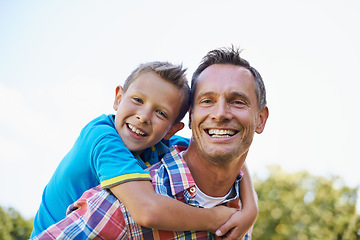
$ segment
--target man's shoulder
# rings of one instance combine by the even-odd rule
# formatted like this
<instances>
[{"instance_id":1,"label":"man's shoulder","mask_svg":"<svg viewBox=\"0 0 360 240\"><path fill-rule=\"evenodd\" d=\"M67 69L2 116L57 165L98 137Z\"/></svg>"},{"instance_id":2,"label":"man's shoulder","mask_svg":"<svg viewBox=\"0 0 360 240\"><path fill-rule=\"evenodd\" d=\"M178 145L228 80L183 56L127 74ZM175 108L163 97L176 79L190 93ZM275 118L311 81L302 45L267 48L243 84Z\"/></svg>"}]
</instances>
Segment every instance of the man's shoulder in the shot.
<instances>
[{"instance_id":1,"label":"man's shoulder","mask_svg":"<svg viewBox=\"0 0 360 240\"><path fill-rule=\"evenodd\" d=\"M173 146L171 147L170 147L166 154L162 157L161 161L147 168L146 170L150 171L154 171L162 167L167 167L171 165L176 164L176 161L183 158L180 157L180 153L186 150L188 148L185 146Z\"/></svg>"},{"instance_id":2,"label":"man's shoulder","mask_svg":"<svg viewBox=\"0 0 360 240\"><path fill-rule=\"evenodd\" d=\"M147 169L150 174L152 179L152 183L157 193L171 196L171 192L175 194L185 189L183 187L192 185L193 181L190 171L182 157L182 152L188 148L181 146L174 146L170 148L168 153L162 158L160 162L152 166Z\"/></svg>"}]
</instances>

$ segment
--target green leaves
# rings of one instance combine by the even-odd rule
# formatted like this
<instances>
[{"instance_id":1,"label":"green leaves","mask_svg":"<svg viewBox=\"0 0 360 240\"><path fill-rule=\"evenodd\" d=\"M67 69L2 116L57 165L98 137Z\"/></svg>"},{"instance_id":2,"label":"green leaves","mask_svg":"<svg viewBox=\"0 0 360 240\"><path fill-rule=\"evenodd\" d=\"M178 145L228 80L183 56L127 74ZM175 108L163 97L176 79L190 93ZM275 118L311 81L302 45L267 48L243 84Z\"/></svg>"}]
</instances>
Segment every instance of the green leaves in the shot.
<instances>
[{"instance_id":1,"label":"green leaves","mask_svg":"<svg viewBox=\"0 0 360 240\"><path fill-rule=\"evenodd\" d=\"M16 211L14 209L10 208L6 210L0 207L0 240L24 240L29 238L32 230L32 220L27 220L23 219L21 215Z\"/></svg>"},{"instance_id":2,"label":"green leaves","mask_svg":"<svg viewBox=\"0 0 360 240\"><path fill-rule=\"evenodd\" d=\"M356 214L356 208L357 190L344 186L338 178L327 179L322 177L313 176L306 172L300 172L292 174L287 173L277 166L269 166L270 176L267 180L254 179L255 187L259 197L259 216L254 228L253 235L253 239L277 239L281 240L326 239L343 239L345 240L360 239L360 215Z\"/></svg>"}]
</instances>

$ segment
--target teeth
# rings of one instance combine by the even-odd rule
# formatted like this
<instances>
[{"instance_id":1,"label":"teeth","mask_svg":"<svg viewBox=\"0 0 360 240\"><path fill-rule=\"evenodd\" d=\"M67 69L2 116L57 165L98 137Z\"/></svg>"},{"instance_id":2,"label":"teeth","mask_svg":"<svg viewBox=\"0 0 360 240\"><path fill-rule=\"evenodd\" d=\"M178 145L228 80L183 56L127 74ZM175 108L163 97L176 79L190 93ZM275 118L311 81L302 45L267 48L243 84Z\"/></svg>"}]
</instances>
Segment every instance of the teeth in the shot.
<instances>
[{"instance_id":1,"label":"teeth","mask_svg":"<svg viewBox=\"0 0 360 240\"><path fill-rule=\"evenodd\" d=\"M219 137L217 138L225 137L223 138L233 136L235 133L235 131L231 130L225 130L213 129L209 129L208 133L213 137Z\"/></svg>"},{"instance_id":2,"label":"teeth","mask_svg":"<svg viewBox=\"0 0 360 240\"><path fill-rule=\"evenodd\" d=\"M131 131L139 135L141 135L145 136L147 134L145 133L133 126L129 124L128 123L128 127L132 130Z\"/></svg>"},{"instance_id":3,"label":"teeth","mask_svg":"<svg viewBox=\"0 0 360 240\"><path fill-rule=\"evenodd\" d=\"M210 135L234 135L235 133L235 131L231 130L225 130L213 129L209 129L209 131L208 131Z\"/></svg>"}]
</instances>

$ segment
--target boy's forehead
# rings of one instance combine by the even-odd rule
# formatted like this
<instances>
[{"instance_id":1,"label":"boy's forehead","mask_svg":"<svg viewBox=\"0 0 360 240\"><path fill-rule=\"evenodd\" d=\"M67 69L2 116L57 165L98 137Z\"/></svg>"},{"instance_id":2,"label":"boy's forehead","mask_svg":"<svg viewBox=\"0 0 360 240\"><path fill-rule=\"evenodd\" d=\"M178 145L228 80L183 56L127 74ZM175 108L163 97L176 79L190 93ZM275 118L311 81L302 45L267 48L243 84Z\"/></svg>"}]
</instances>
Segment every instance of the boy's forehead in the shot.
<instances>
[{"instance_id":1,"label":"boy's forehead","mask_svg":"<svg viewBox=\"0 0 360 240\"><path fill-rule=\"evenodd\" d=\"M179 99L180 101L179 97L183 97L180 89L176 85L169 81L164 79L156 73L152 71L147 72L142 74L135 78L132 83L129 87L129 90L138 92L144 96L150 96L162 101L157 102L159 105L164 104L170 101L174 101L174 98L176 98L178 103Z\"/></svg>"},{"instance_id":2,"label":"boy's forehead","mask_svg":"<svg viewBox=\"0 0 360 240\"><path fill-rule=\"evenodd\" d=\"M132 87L132 88L141 89L151 90L152 89L147 89L148 85L152 85L156 88L157 85L164 85L162 86L171 85L175 85L161 77L160 75L153 71L149 71L151 70L144 72L143 72L139 74L133 78L130 85L129 84L129 88ZM162 90L160 89L162 88L158 89L156 90Z\"/></svg>"},{"instance_id":3,"label":"boy's forehead","mask_svg":"<svg viewBox=\"0 0 360 240\"><path fill-rule=\"evenodd\" d=\"M123 86L123 87L126 92L128 88L130 88L131 84L132 86L133 84L138 78L147 73L152 72L155 74L156 74L153 70L149 69L142 69L144 70L137 71L132 73L132 76L128 78L125 82Z\"/></svg>"}]
</instances>

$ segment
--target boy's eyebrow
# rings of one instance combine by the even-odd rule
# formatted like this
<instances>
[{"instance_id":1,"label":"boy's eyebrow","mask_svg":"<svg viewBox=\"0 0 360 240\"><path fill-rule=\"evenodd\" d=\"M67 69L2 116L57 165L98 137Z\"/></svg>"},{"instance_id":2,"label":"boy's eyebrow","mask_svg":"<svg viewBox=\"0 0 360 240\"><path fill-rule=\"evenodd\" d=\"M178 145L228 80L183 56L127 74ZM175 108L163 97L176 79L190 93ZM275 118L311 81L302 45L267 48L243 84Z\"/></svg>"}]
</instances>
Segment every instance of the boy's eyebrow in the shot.
<instances>
[{"instance_id":1,"label":"boy's eyebrow","mask_svg":"<svg viewBox=\"0 0 360 240\"><path fill-rule=\"evenodd\" d=\"M164 110L168 115L170 113L171 109L166 107L166 106L161 103L156 103L155 105L156 107L162 109L160 110ZM136 90L134 94L136 95L136 94L140 95L141 98L147 97L147 94L144 93L139 90Z\"/></svg>"},{"instance_id":2,"label":"boy's eyebrow","mask_svg":"<svg viewBox=\"0 0 360 240\"><path fill-rule=\"evenodd\" d=\"M162 110L163 110L168 114L172 112L172 110L173 109L169 108L161 103L157 103L157 105L156 106Z\"/></svg>"}]
</instances>

